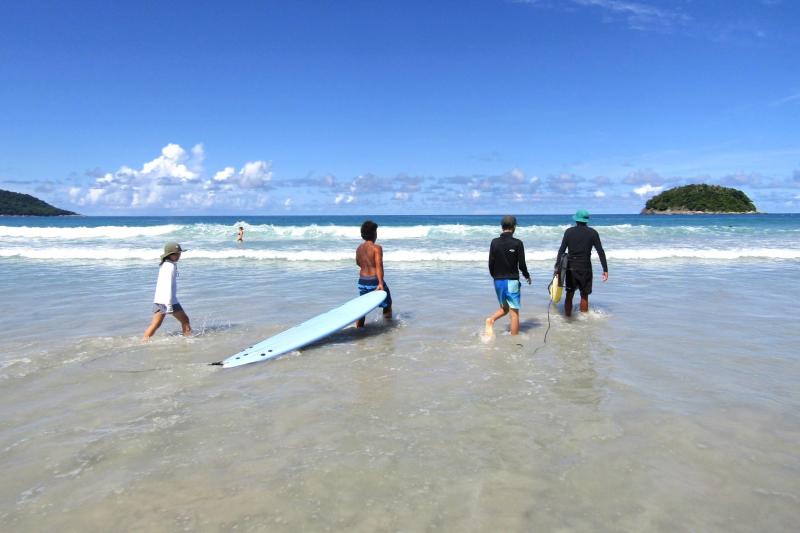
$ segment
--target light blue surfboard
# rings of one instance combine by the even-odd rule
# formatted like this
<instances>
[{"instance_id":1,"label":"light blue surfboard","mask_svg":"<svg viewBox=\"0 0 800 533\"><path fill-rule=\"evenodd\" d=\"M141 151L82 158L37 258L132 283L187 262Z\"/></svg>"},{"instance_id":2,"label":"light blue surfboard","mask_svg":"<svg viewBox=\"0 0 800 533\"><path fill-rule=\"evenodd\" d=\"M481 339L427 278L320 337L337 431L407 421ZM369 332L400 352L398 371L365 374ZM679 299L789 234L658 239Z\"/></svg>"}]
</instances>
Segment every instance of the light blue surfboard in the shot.
<instances>
[{"instance_id":1,"label":"light blue surfboard","mask_svg":"<svg viewBox=\"0 0 800 533\"><path fill-rule=\"evenodd\" d=\"M267 339L223 360L222 364L223 368L230 368L256 362L268 360L300 348L339 330L363 316L383 302L387 296L386 291L374 291L349 301L341 306L319 315L281 333Z\"/></svg>"}]
</instances>

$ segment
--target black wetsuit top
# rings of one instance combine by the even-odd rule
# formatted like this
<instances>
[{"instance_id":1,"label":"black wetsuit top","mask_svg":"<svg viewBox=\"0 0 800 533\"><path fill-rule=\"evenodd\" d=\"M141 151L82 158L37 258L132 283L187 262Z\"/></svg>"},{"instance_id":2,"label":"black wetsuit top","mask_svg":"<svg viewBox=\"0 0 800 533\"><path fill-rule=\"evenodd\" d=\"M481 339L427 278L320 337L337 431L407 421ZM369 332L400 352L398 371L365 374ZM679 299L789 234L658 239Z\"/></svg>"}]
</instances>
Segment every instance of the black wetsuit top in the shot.
<instances>
[{"instance_id":1,"label":"black wetsuit top","mask_svg":"<svg viewBox=\"0 0 800 533\"><path fill-rule=\"evenodd\" d=\"M511 232L503 232L501 236L492 240L490 248L489 259L489 272L495 280L502 279L519 280L519 273L521 271L526 280L530 278L525 261L524 247L522 241L513 237Z\"/></svg>"},{"instance_id":2,"label":"black wetsuit top","mask_svg":"<svg viewBox=\"0 0 800 533\"><path fill-rule=\"evenodd\" d=\"M585 224L578 223L577 225L567 229L564 234L555 265L555 270L559 269L562 257L567 249L569 250L568 254L569 268L572 270L586 270L591 271L591 250L593 246L596 250L598 255L604 272L608 272L608 268L605 254L600 239L598 232Z\"/></svg>"}]
</instances>

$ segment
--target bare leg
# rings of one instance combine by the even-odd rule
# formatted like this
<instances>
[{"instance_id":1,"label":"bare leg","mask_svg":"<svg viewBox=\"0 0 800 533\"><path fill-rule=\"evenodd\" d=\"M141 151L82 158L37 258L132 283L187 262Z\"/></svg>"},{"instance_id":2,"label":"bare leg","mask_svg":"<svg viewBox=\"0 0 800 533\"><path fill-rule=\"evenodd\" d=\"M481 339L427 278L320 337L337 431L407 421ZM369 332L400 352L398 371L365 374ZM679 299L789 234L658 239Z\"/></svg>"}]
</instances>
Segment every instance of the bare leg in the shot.
<instances>
[{"instance_id":1,"label":"bare leg","mask_svg":"<svg viewBox=\"0 0 800 533\"><path fill-rule=\"evenodd\" d=\"M583 312L588 312L589 306L588 295L585 295L581 294L580 299L580 311Z\"/></svg>"},{"instance_id":2,"label":"bare leg","mask_svg":"<svg viewBox=\"0 0 800 533\"><path fill-rule=\"evenodd\" d=\"M565 296L564 309L564 313L566 317L570 317L572 313L573 303L574 290L568 290Z\"/></svg>"},{"instance_id":3,"label":"bare leg","mask_svg":"<svg viewBox=\"0 0 800 533\"><path fill-rule=\"evenodd\" d=\"M178 310L173 312L173 316L181 323L183 336L187 336L191 335L192 331L190 324L188 315L182 310Z\"/></svg>"},{"instance_id":4,"label":"bare leg","mask_svg":"<svg viewBox=\"0 0 800 533\"><path fill-rule=\"evenodd\" d=\"M498 309L493 315L486 319L485 324L485 330L484 334L487 336L490 336L494 334L493 329L493 325L496 320L506 315L509 310L509 306L505 303L502 308Z\"/></svg>"},{"instance_id":5,"label":"bare leg","mask_svg":"<svg viewBox=\"0 0 800 533\"><path fill-rule=\"evenodd\" d=\"M162 323L164 319L164 315L160 313L153 313L151 324L148 326L143 335L142 340L145 341L149 339L155 333Z\"/></svg>"},{"instance_id":6,"label":"bare leg","mask_svg":"<svg viewBox=\"0 0 800 533\"><path fill-rule=\"evenodd\" d=\"M519 309L510 309L511 335L517 335L519 332L519 322L520 324L519 315Z\"/></svg>"},{"instance_id":7,"label":"bare leg","mask_svg":"<svg viewBox=\"0 0 800 533\"><path fill-rule=\"evenodd\" d=\"M391 320L392 318L392 307L390 306L383 310L383 317L385 321L387 320Z\"/></svg>"},{"instance_id":8,"label":"bare leg","mask_svg":"<svg viewBox=\"0 0 800 533\"><path fill-rule=\"evenodd\" d=\"M355 326L357 328L363 328L365 324L365 318L367 317L361 317L356 321Z\"/></svg>"}]
</instances>

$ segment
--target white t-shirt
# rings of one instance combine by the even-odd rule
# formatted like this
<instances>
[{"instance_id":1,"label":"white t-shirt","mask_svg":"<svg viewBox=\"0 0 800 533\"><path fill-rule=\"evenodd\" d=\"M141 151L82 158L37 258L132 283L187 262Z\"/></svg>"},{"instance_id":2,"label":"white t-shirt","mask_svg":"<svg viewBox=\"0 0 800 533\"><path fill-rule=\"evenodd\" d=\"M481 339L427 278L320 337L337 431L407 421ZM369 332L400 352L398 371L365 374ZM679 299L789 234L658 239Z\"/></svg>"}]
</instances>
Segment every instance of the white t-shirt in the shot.
<instances>
[{"instance_id":1,"label":"white t-shirt","mask_svg":"<svg viewBox=\"0 0 800 533\"><path fill-rule=\"evenodd\" d=\"M177 265L169 260L165 260L160 266L158 278L154 298L154 303L168 305L170 306L178 303L177 296Z\"/></svg>"}]
</instances>

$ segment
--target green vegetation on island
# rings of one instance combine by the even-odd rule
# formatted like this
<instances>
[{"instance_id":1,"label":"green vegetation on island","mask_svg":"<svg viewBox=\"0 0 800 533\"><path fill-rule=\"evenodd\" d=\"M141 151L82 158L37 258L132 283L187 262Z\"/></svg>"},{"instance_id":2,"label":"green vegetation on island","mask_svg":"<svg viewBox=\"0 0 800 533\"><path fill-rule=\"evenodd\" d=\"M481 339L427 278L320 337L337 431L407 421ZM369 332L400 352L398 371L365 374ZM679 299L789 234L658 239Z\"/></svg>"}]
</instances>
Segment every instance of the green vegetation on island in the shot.
<instances>
[{"instance_id":1,"label":"green vegetation on island","mask_svg":"<svg viewBox=\"0 0 800 533\"><path fill-rule=\"evenodd\" d=\"M77 213L57 208L39 199L27 194L18 193L4 190L0 190L0 215L29 216L53 216L76 215Z\"/></svg>"},{"instance_id":2,"label":"green vegetation on island","mask_svg":"<svg viewBox=\"0 0 800 533\"><path fill-rule=\"evenodd\" d=\"M736 189L714 185L696 184L673 188L659 194L648 200L642 214L733 214L754 213L758 212L755 205L745 193Z\"/></svg>"}]
</instances>

